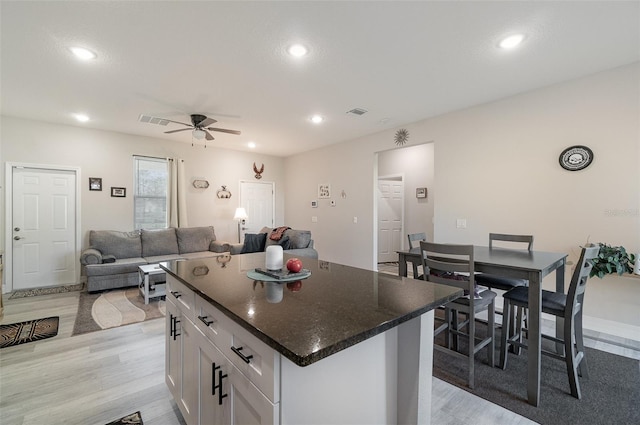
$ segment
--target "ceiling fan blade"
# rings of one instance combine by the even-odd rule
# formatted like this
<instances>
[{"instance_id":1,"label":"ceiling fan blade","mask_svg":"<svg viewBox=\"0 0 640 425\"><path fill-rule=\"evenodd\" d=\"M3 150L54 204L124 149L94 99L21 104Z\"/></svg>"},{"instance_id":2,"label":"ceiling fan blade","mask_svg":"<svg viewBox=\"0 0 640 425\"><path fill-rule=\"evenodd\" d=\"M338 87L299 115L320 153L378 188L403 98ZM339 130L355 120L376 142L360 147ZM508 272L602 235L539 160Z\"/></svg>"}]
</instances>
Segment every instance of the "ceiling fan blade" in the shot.
<instances>
[{"instance_id":1,"label":"ceiling fan blade","mask_svg":"<svg viewBox=\"0 0 640 425\"><path fill-rule=\"evenodd\" d=\"M217 122L218 121L214 119L208 117L202 121L197 125L201 127L206 127Z\"/></svg>"},{"instance_id":2,"label":"ceiling fan blade","mask_svg":"<svg viewBox=\"0 0 640 425\"><path fill-rule=\"evenodd\" d=\"M240 135L241 133L240 131L227 129L219 128L208 127L207 130L220 132L232 134L236 135Z\"/></svg>"},{"instance_id":3,"label":"ceiling fan blade","mask_svg":"<svg viewBox=\"0 0 640 425\"><path fill-rule=\"evenodd\" d=\"M193 124L189 124L181 122L180 122L166 119L162 119L169 122L183 125L191 127L192 125Z\"/></svg>"},{"instance_id":4,"label":"ceiling fan blade","mask_svg":"<svg viewBox=\"0 0 640 425\"><path fill-rule=\"evenodd\" d=\"M210 140L208 141L214 140L214 137L205 129L202 130L205 132L205 136L206 140Z\"/></svg>"},{"instance_id":5,"label":"ceiling fan blade","mask_svg":"<svg viewBox=\"0 0 640 425\"><path fill-rule=\"evenodd\" d=\"M165 132L165 134L170 134L178 132L191 130L191 128L183 128L185 129L180 129L168 131Z\"/></svg>"}]
</instances>

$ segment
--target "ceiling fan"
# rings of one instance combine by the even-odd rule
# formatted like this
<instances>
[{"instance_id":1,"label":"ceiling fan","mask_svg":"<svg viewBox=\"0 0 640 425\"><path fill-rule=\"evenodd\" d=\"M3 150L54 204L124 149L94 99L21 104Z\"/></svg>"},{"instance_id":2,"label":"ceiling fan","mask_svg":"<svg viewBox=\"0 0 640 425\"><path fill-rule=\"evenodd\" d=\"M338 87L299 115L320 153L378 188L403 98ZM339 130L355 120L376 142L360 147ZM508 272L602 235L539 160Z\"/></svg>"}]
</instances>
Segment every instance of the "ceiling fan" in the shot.
<instances>
[{"instance_id":1,"label":"ceiling fan","mask_svg":"<svg viewBox=\"0 0 640 425\"><path fill-rule=\"evenodd\" d=\"M241 135L240 131L221 128L211 127L210 126L218 121L214 119L200 114L190 114L191 124L160 118L142 115L140 118L141 121L163 125L167 125L167 123L174 123L183 125L187 127L175 130L166 131L165 134L170 134L183 131L192 130L193 137L199 140L206 138L206 140L214 140L214 137L210 133L210 131L220 132L237 135Z\"/></svg>"}]
</instances>

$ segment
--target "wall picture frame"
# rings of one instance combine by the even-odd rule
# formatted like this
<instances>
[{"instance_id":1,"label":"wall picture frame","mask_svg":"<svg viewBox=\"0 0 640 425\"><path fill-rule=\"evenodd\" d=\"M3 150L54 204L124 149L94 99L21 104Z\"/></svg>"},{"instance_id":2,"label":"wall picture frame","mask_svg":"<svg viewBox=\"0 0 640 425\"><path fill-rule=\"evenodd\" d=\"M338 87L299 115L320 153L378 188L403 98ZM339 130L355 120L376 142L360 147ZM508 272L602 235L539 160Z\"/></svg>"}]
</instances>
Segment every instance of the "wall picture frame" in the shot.
<instances>
[{"instance_id":1,"label":"wall picture frame","mask_svg":"<svg viewBox=\"0 0 640 425\"><path fill-rule=\"evenodd\" d=\"M122 187L111 187L111 197L126 197L126 188Z\"/></svg>"},{"instance_id":2,"label":"wall picture frame","mask_svg":"<svg viewBox=\"0 0 640 425\"><path fill-rule=\"evenodd\" d=\"M330 184L319 184L318 187L318 198L323 199L327 199L331 198L331 188Z\"/></svg>"},{"instance_id":3,"label":"wall picture frame","mask_svg":"<svg viewBox=\"0 0 640 425\"><path fill-rule=\"evenodd\" d=\"M427 196L427 188L425 187L419 187L421 188L416 188L416 198L426 198Z\"/></svg>"},{"instance_id":4,"label":"wall picture frame","mask_svg":"<svg viewBox=\"0 0 640 425\"><path fill-rule=\"evenodd\" d=\"M318 201L316 200L312 200L311 203L311 207L313 208L317 208L318 206Z\"/></svg>"},{"instance_id":5,"label":"wall picture frame","mask_svg":"<svg viewBox=\"0 0 640 425\"><path fill-rule=\"evenodd\" d=\"M102 178L90 177L89 178L89 190L92 191L102 191Z\"/></svg>"}]
</instances>

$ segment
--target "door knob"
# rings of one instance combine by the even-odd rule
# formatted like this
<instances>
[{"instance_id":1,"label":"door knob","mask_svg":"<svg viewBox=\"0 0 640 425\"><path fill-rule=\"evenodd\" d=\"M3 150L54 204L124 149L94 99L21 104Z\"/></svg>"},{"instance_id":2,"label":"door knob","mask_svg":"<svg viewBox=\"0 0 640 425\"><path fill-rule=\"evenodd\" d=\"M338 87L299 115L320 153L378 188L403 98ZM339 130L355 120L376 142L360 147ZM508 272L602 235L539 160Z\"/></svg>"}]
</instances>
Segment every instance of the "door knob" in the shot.
<instances>
[{"instance_id":1,"label":"door knob","mask_svg":"<svg viewBox=\"0 0 640 425\"><path fill-rule=\"evenodd\" d=\"M14 239L15 240L19 240L23 239L23 238L19 236L15 236Z\"/></svg>"},{"instance_id":2,"label":"door knob","mask_svg":"<svg viewBox=\"0 0 640 425\"><path fill-rule=\"evenodd\" d=\"M16 227L15 226L14 231L17 231L15 232L22 230L18 227Z\"/></svg>"}]
</instances>

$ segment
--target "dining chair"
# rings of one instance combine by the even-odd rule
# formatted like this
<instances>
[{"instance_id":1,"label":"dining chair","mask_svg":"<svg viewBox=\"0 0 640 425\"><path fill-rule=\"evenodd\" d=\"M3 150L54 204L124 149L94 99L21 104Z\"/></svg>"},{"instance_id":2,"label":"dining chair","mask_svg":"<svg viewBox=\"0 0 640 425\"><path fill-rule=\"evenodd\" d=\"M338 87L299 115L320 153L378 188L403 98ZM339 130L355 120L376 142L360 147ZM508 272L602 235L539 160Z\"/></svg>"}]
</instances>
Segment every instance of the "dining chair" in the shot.
<instances>
[{"instance_id":1,"label":"dining chair","mask_svg":"<svg viewBox=\"0 0 640 425\"><path fill-rule=\"evenodd\" d=\"M521 235L509 234L489 233L489 247L491 250L494 246L494 242L498 242L495 246L505 249L525 248L525 243L527 251L532 251L534 238L532 235ZM480 285L493 290L508 291L516 287L524 286L528 286L528 280L482 273L476 274L476 282ZM510 322L511 326L510 335L515 331L515 317L516 312L514 308ZM502 312L498 311L495 313L499 315L504 315L504 307ZM504 329L504 319L503 321L503 330ZM519 353L520 349L515 352Z\"/></svg>"},{"instance_id":2,"label":"dining chair","mask_svg":"<svg viewBox=\"0 0 640 425\"><path fill-rule=\"evenodd\" d=\"M584 350L582 317L586 284L590 272L593 266L591 260L597 257L599 252L599 246L582 248L579 260L574 271L567 294L542 290L542 312L564 319L563 338L542 334L543 338L564 344L564 354L548 351L541 348L542 354L565 361L572 395L577 398L581 399L581 392L578 379L578 375L588 378L588 372ZM512 306L519 306L518 325L514 335L508 337L506 332L502 332L500 352L500 368L506 369L509 345L526 348L526 344L522 342L523 334L528 333L527 329L522 327L522 311L529 306L528 287L517 287L504 294L504 319L509 323Z\"/></svg>"},{"instance_id":3,"label":"dining chair","mask_svg":"<svg viewBox=\"0 0 640 425\"><path fill-rule=\"evenodd\" d=\"M408 239L409 249L418 248L420 241L427 241L426 233L423 232L419 233L408 234ZM413 277L417 279L423 279L423 275L420 275L418 271L419 264L412 261L413 271Z\"/></svg>"},{"instance_id":4,"label":"dining chair","mask_svg":"<svg viewBox=\"0 0 640 425\"><path fill-rule=\"evenodd\" d=\"M496 293L489 290L483 290L476 294L474 255L473 245L460 245L440 244L421 241L420 246L425 280L432 282L456 287L464 289L467 295L456 299L444 305L445 314L443 323L434 330L434 337L445 331L445 347L435 343L433 348L451 355L468 360L468 385L472 390L475 385L475 354L486 347L488 363L493 367L494 363L495 333L494 318ZM484 310L488 311L487 333L485 337L476 337L476 315ZM466 353L459 351L458 340L459 336L466 337L468 344L468 349ZM463 313L468 317L463 323L458 323L458 313ZM466 325L467 333L463 332Z\"/></svg>"}]
</instances>

